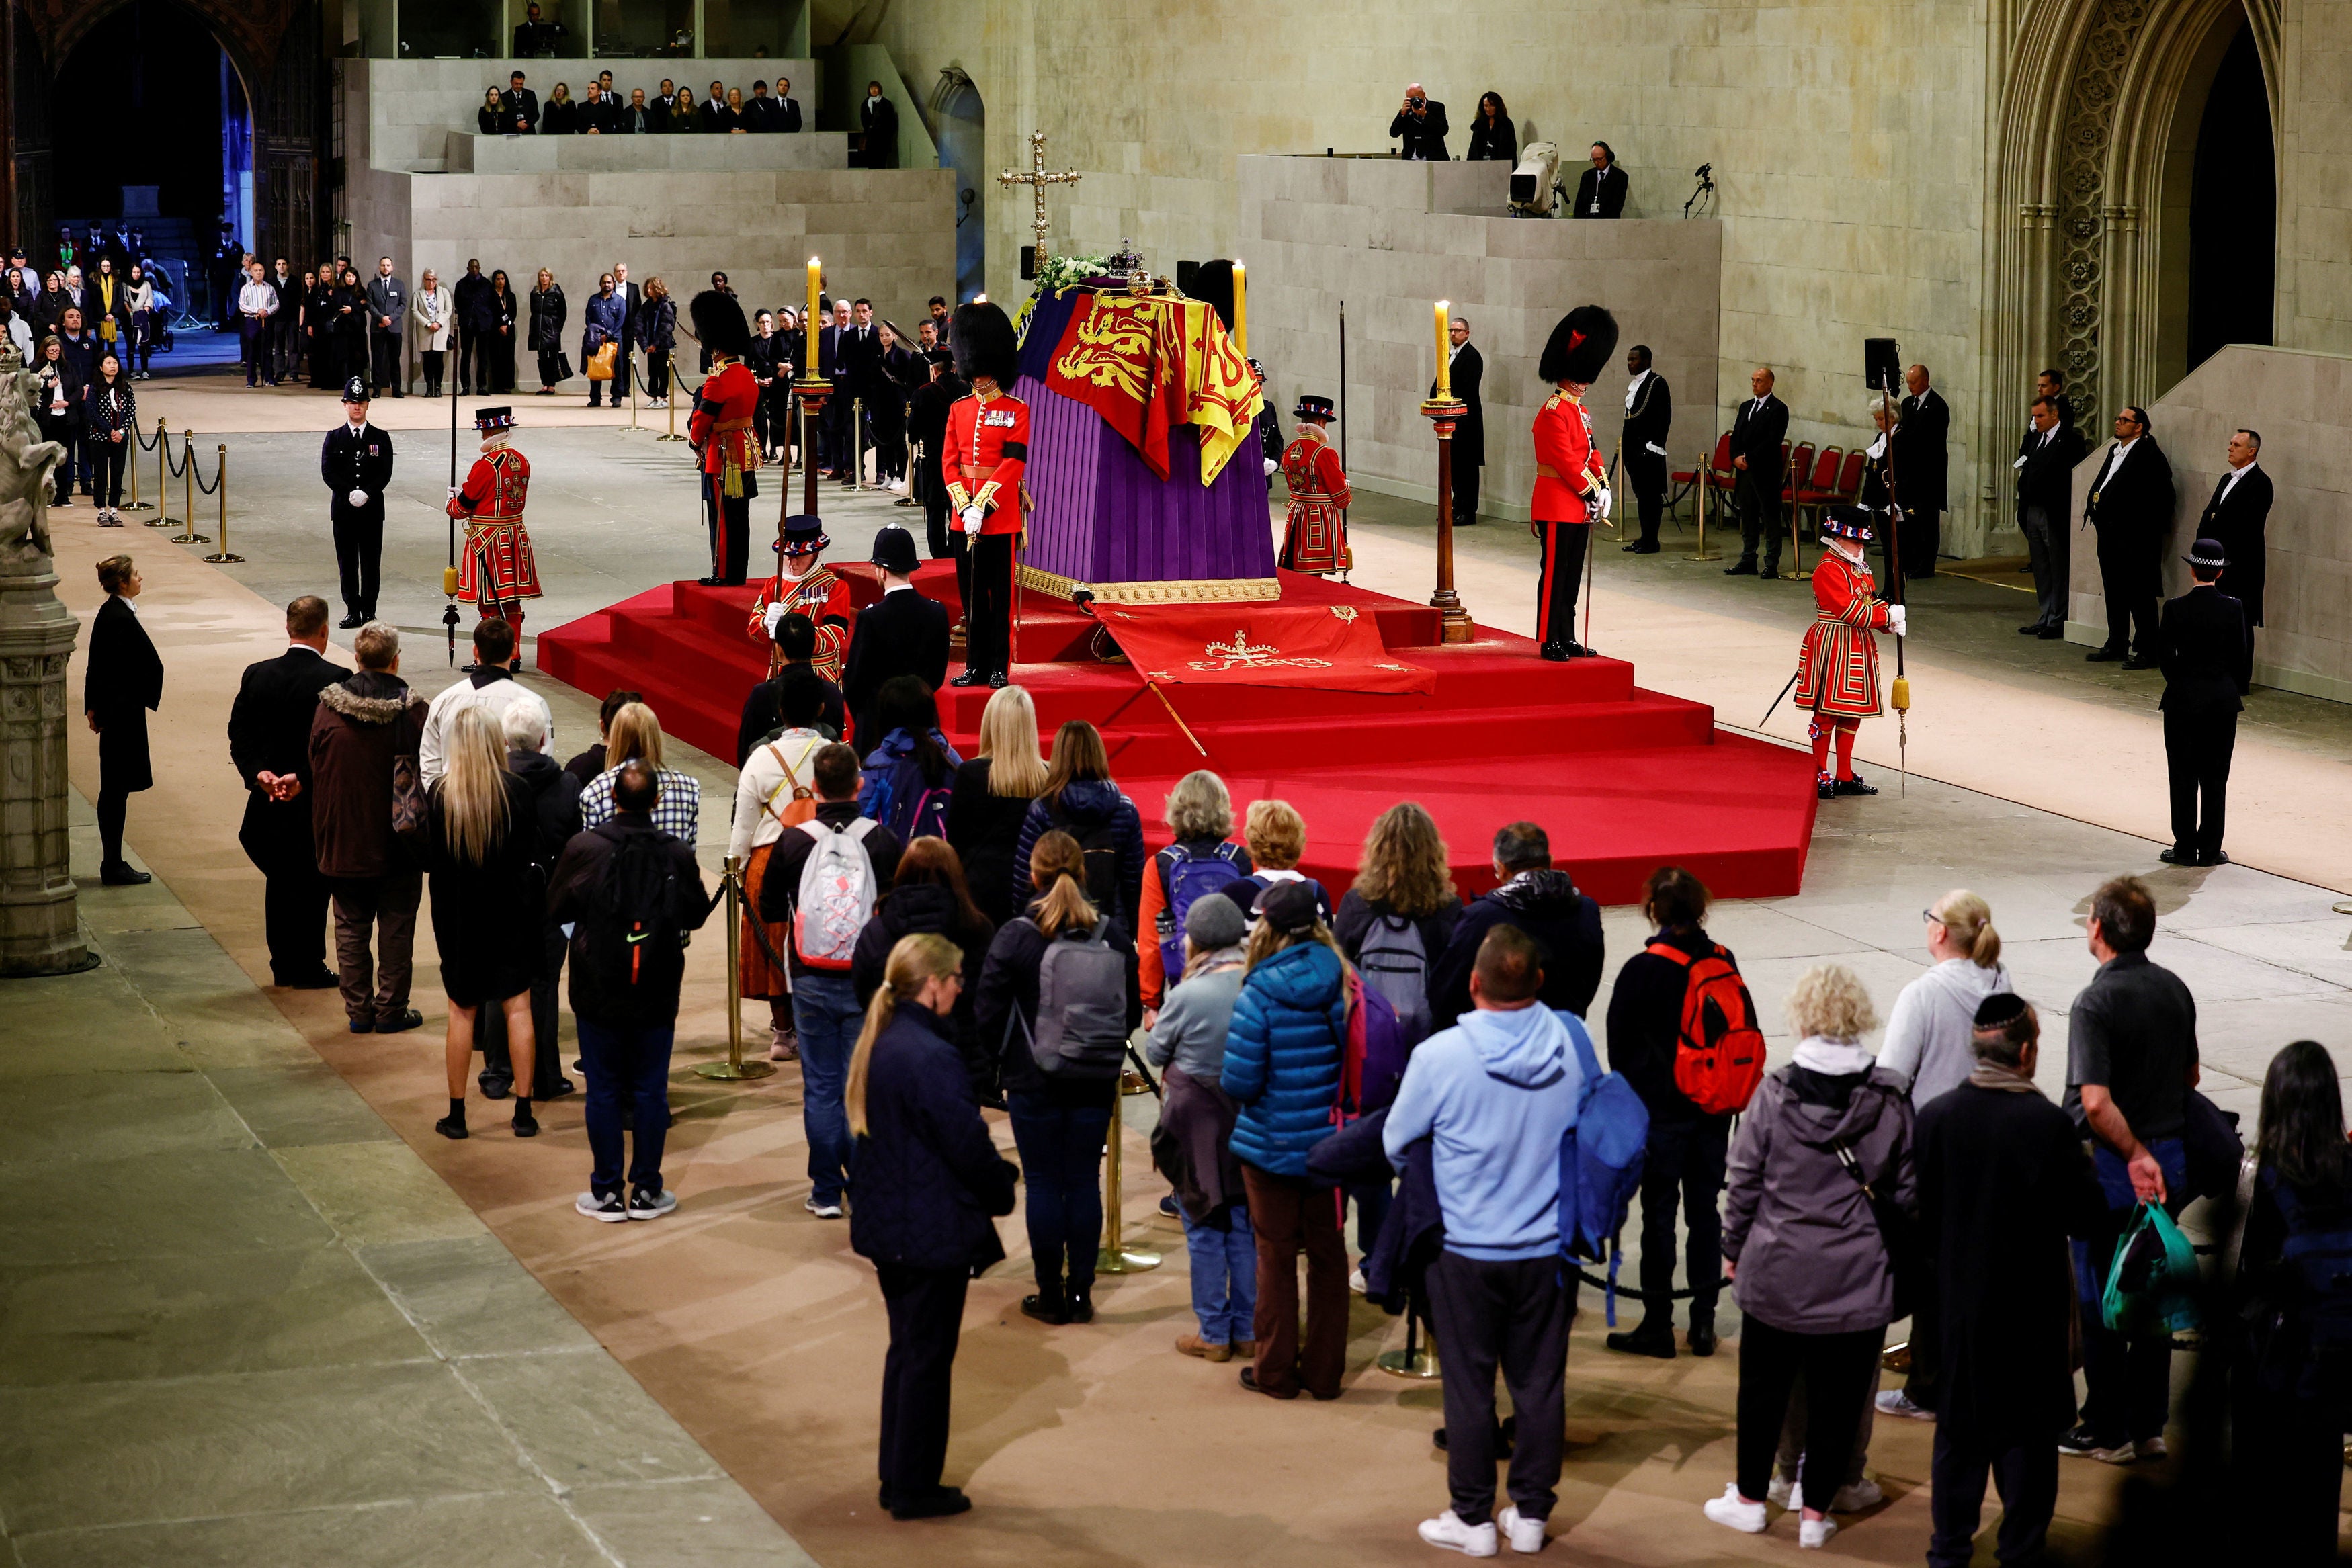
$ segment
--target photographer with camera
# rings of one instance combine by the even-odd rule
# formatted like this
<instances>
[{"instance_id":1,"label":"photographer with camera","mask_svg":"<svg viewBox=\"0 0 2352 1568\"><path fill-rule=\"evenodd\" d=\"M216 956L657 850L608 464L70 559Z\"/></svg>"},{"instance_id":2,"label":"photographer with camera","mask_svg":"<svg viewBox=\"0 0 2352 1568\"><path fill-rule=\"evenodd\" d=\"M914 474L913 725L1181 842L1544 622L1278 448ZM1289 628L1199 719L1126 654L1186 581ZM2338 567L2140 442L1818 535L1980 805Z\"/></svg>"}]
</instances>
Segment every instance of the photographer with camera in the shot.
<instances>
[{"instance_id":1,"label":"photographer with camera","mask_svg":"<svg viewBox=\"0 0 2352 1568\"><path fill-rule=\"evenodd\" d=\"M1444 103L1429 99L1421 84L1415 83L1407 88L1404 99L1389 130L1391 138L1402 138L1399 156L1408 161L1447 161L1449 156L1444 141L1449 128Z\"/></svg>"}]
</instances>

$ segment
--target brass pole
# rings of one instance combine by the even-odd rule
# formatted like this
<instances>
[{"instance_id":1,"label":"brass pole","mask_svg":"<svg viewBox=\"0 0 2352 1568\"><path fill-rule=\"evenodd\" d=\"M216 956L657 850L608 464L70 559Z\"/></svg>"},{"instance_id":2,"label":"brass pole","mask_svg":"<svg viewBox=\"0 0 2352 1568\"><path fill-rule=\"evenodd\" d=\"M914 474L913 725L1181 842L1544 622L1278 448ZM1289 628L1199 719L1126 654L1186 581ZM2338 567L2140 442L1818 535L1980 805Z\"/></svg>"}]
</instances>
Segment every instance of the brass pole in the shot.
<instances>
[{"instance_id":1,"label":"brass pole","mask_svg":"<svg viewBox=\"0 0 2352 1568\"><path fill-rule=\"evenodd\" d=\"M209 538L197 533L194 520L194 456L192 434L184 431L184 506L187 515L182 525L184 532L173 538L171 542L180 545L212 542Z\"/></svg>"},{"instance_id":2,"label":"brass pole","mask_svg":"<svg viewBox=\"0 0 2352 1568\"><path fill-rule=\"evenodd\" d=\"M1106 1181L1106 1236L1096 1264L1098 1273L1118 1275L1151 1270L1162 1261L1158 1253L1126 1249L1122 1240L1122 1171L1121 1150L1123 1123L1116 1097L1107 1142Z\"/></svg>"},{"instance_id":3,"label":"brass pole","mask_svg":"<svg viewBox=\"0 0 2352 1568\"><path fill-rule=\"evenodd\" d=\"M1696 463L1694 482L1698 493L1698 511L1699 538L1696 551L1684 556L1685 559L1694 561L1709 561L1720 559L1720 552L1709 551L1706 541L1706 529L1708 512L1708 499L1712 487L1712 448L1705 450Z\"/></svg>"},{"instance_id":4,"label":"brass pole","mask_svg":"<svg viewBox=\"0 0 2352 1568\"><path fill-rule=\"evenodd\" d=\"M1429 603L1441 613L1441 641L1448 644L1472 642L1475 628L1455 591L1454 578L1454 532L1452 517L1453 472L1452 437L1457 422L1466 412L1466 405L1448 398L1433 398L1421 404L1421 413L1432 421L1438 444L1438 513L1437 581Z\"/></svg>"},{"instance_id":5,"label":"brass pole","mask_svg":"<svg viewBox=\"0 0 2352 1568\"><path fill-rule=\"evenodd\" d=\"M724 860L722 874L726 898L727 967L726 988L730 1055L725 1062L698 1064L695 1070L698 1076L714 1081L731 1082L761 1079L776 1071L772 1063L762 1060L746 1062L743 1056L740 1010L741 864L731 855Z\"/></svg>"},{"instance_id":6,"label":"brass pole","mask_svg":"<svg viewBox=\"0 0 2352 1568\"><path fill-rule=\"evenodd\" d=\"M657 441L665 443L675 443L687 439L677 434L676 419L677 404L678 400L679 380L673 364L669 380L669 392L665 400L668 416L668 428L667 434L657 437Z\"/></svg>"},{"instance_id":7,"label":"brass pole","mask_svg":"<svg viewBox=\"0 0 2352 1568\"><path fill-rule=\"evenodd\" d=\"M865 453L863 444L862 398L853 398L851 411L852 463L848 477L844 483L844 488L854 490L863 488L863 464Z\"/></svg>"},{"instance_id":8,"label":"brass pole","mask_svg":"<svg viewBox=\"0 0 2352 1568\"><path fill-rule=\"evenodd\" d=\"M140 491L137 477L137 450L136 429L134 425L124 433L130 444L125 465L130 481L131 499L119 509L129 510L141 510L154 509L140 498Z\"/></svg>"},{"instance_id":9,"label":"brass pole","mask_svg":"<svg viewBox=\"0 0 2352 1568\"><path fill-rule=\"evenodd\" d=\"M164 516L168 507L167 431L166 420L159 416L156 422L155 449L157 453L158 467L156 517L147 521L146 526L152 528L168 528L180 526L179 520Z\"/></svg>"},{"instance_id":10,"label":"brass pole","mask_svg":"<svg viewBox=\"0 0 2352 1568\"><path fill-rule=\"evenodd\" d=\"M226 444L220 444L218 450L215 492L218 509L219 549L217 552L202 558L205 562L216 564L242 563L246 558L229 552L229 538L226 502Z\"/></svg>"}]
</instances>

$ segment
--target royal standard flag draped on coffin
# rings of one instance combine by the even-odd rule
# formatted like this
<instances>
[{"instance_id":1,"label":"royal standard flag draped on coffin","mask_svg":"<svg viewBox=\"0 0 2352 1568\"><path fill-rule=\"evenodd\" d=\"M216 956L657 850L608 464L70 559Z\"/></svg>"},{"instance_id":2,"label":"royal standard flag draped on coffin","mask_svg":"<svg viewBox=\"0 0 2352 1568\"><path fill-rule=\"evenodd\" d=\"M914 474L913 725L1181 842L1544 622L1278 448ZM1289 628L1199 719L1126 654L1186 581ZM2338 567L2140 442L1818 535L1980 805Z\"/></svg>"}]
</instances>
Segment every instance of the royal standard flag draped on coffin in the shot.
<instances>
[{"instance_id":1,"label":"royal standard flag draped on coffin","mask_svg":"<svg viewBox=\"0 0 2352 1568\"><path fill-rule=\"evenodd\" d=\"M1200 428L1202 485L1213 483L1264 408L1257 380L1213 308L1204 302L1155 297L1128 298L1093 292L1075 310L1051 361L1046 387L1094 409L1134 447L1160 479L1169 476L1168 429L1187 422Z\"/></svg>"}]
</instances>

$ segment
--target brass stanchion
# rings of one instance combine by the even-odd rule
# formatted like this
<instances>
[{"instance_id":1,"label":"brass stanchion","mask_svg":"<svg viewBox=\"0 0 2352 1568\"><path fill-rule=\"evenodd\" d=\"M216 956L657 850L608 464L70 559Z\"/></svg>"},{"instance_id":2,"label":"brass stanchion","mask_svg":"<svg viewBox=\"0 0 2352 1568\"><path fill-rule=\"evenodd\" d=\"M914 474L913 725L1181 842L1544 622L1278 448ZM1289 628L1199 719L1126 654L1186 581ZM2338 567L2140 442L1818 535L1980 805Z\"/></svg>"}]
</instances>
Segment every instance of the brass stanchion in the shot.
<instances>
[{"instance_id":1,"label":"brass stanchion","mask_svg":"<svg viewBox=\"0 0 2352 1568\"><path fill-rule=\"evenodd\" d=\"M159 528L182 527L181 520L165 516L168 505L168 481L167 460L168 437L166 422L160 416L156 422L156 438L154 444L158 463L156 517L147 521L144 526Z\"/></svg>"},{"instance_id":2,"label":"brass stanchion","mask_svg":"<svg viewBox=\"0 0 2352 1568\"><path fill-rule=\"evenodd\" d=\"M1158 1269L1162 1260L1158 1253L1129 1249L1123 1243L1121 1145L1123 1141L1123 1121L1116 1098L1107 1143L1105 1238L1097 1260L1097 1272L1117 1276ZM1118 1098L1150 1090L1130 1071L1122 1073Z\"/></svg>"},{"instance_id":3,"label":"brass stanchion","mask_svg":"<svg viewBox=\"0 0 2352 1568\"><path fill-rule=\"evenodd\" d=\"M118 510L147 510L155 508L140 498L137 455L138 444L135 423L125 432L131 444L125 465L130 481L131 499L120 507Z\"/></svg>"},{"instance_id":4,"label":"brass stanchion","mask_svg":"<svg viewBox=\"0 0 2352 1568\"><path fill-rule=\"evenodd\" d=\"M1423 1319L1418 1296L1409 1296L1406 1317L1407 1328L1405 1346L1401 1350L1380 1353L1374 1363L1382 1372L1417 1381L1436 1379L1442 1376L1433 1343L1423 1339L1419 1333Z\"/></svg>"},{"instance_id":5,"label":"brass stanchion","mask_svg":"<svg viewBox=\"0 0 2352 1568\"><path fill-rule=\"evenodd\" d=\"M675 443L687 439L677 434L676 415L680 382L673 364L669 380L669 391L664 401L667 406L668 420L667 433L657 437L657 441L664 443Z\"/></svg>"},{"instance_id":6,"label":"brass stanchion","mask_svg":"<svg viewBox=\"0 0 2352 1568\"><path fill-rule=\"evenodd\" d=\"M219 551L201 558L205 562L215 564L242 563L246 558L229 552L229 538L226 505L226 444L221 444L218 448L218 463L215 492L218 506Z\"/></svg>"},{"instance_id":7,"label":"brass stanchion","mask_svg":"<svg viewBox=\"0 0 2352 1568\"><path fill-rule=\"evenodd\" d=\"M621 360L622 367L634 372L629 376L630 391L630 421L619 429L624 433L647 433L647 428L638 423L638 394L643 374L635 372L634 351L625 351Z\"/></svg>"},{"instance_id":8,"label":"brass stanchion","mask_svg":"<svg viewBox=\"0 0 2352 1568\"><path fill-rule=\"evenodd\" d=\"M193 438L189 434L184 432L184 503L187 515L182 525L184 532L173 538L170 542L180 545L212 542L209 538L194 531L193 497L194 490Z\"/></svg>"},{"instance_id":9,"label":"brass stanchion","mask_svg":"<svg viewBox=\"0 0 2352 1568\"><path fill-rule=\"evenodd\" d=\"M863 442L862 398L853 398L850 413L852 462L848 468L848 477L842 482L845 489L856 490L864 488L864 463L865 450Z\"/></svg>"},{"instance_id":10,"label":"brass stanchion","mask_svg":"<svg viewBox=\"0 0 2352 1568\"><path fill-rule=\"evenodd\" d=\"M1441 642L1451 644L1472 642L1475 628L1454 589L1454 579L1452 437L1457 423L1467 412L1466 404L1449 396L1430 399L1420 404L1422 413L1432 422L1438 444L1438 546L1436 587L1428 602L1441 613Z\"/></svg>"},{"instance_id":11,"label":"brass stanchion","mask_svg":"<svg viewBox=\"0 0 2352 1568\"><path fill-rule=\"evenodd\" d=\"M1721 559L1720 552L1709 550L1706 540L1706 529L1708 511L1708 497L1711 490L1711 450L1703 452L1696 465L1694 483L1698 494L1698 517L1699 538L1696 551L1684 555L1683 559L1692 561L1710 561Z\"/></svg>"},{"instance_id":12,"label":"brass stanchion","mask_svg":"<svg viewBox=\"0 0 2352 1568\"><path fill-rule=\"evenodd\" d=\"M729 1058L723 1062L699 1064L694 1069L698 1076L709 1080L731 1082L761 1079L775 1072L773 1064L764 1060L745 1061L743 1057L740 985L741 872L739 861L730 854L722 864L727 912L727 1002L729 1034Z\"/></svg>"}]
</instances>

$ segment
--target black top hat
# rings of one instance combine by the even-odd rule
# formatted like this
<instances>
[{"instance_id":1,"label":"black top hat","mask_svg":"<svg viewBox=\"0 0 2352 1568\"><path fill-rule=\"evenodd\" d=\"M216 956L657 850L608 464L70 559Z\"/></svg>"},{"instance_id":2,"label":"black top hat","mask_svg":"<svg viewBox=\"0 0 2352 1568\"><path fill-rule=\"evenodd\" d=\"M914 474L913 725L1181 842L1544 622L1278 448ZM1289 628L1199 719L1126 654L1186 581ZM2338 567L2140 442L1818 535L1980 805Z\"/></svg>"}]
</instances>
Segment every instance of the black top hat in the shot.
<instances>
[{"instance_id":1,"label":"black top hat","mask_svg":"<svg viewBox=\"0 0 2352 1568\"><path fill-rule=\"evenodd\" d=\"M988 377L1009 392L1019 372L1019 347L1013 325L1001 308L991 302L974 300L957 308L950 334L956 369L968 382Z\"/></svg>"},{"instance_id":2,"label":"black top hat","mask_svg":"<svg viewBox=\"0 0 2352 1568\"><path fill-rule=\"evenodd\" d=\"M821 518L815 515L801 514L786 517L782 537L774 547L779 552L792 555L814 554L829 547L831 540L824 531Z\"/></svg>"},{"instance_id":3,"label":"black top hat","mask_svg":"<svg viewBox=\"0 0 2352 1568\"><path fill-rule=\"evenodd\" d=\"M515 421L512 408L509 406L479 408L475 417L475 429L484 433L513 429Z\"/></svg>"},{"instance_id":4,"label":"black top hat","mask_svg":"<svg viewBox=\"0 0 2352 1568\"><path fill-rule=\"evenodd\" d=\"M1872 542L1874 538L1871 513L1865 508L1851 505L1829 507L1822 522L1822 530L1830 536L1864 544Z\"/></svg>"},{"instance_id":5,"label":"black top hat","mask_svg":"<svg viewBox=\"0 0 2352 1568\"><path fill-rule=\"evenodd\" d=\"M1538 370L1539 378L1547 383L1571 382L1589 386L1613 358L1620 329L1608 310L1599 306L1585 305L1571 310L1556 324L1542 355Z\"/></svg>"},{"instance_id":6,"label":"black top hat","mask_svg":"<svg viewBox=\"0 0 2352 1568\"><path fill-rule=\"evenodd\" d=\"M708 288L697 294L688 305L695 336L710 354L740 359L748 352L751 334L739 300L733 295Z\"/></svg>"},{"instance_id":7,"label":"black top hat","mask_svg":"<svg viewBox=\"0 0 2352 1568\"><path fill-rule=\"evenodd\" d=\"M1334 417L1335 406L1331 398L1312 394L1301 395L1294 411L1293 419L1328 421Z\"/></svg>"},{"instance_id":8,"label":"black top hat","mask_svg":"<svg viewBox=\"0 0 2352 1568\"><path fill-rule=\"evenodd\" d=\"M2195 541L2189 552L2182 559L2193 567L2219 570L2228 566L2225 549L2221 542L2210 538L2200 538Z\"/></svg>"},{"instance_id":9,"label":"black top hat","mask_svg":"<svg viewBox=\"0 0 2352 1568\"><path fill-rule=\"evenodd\" d=\"M917 570L919 564L911 533L903 527L893 524L884 526L876 533L871 559L873 564L894 575L910 578Z\"/></svg>"},{"instance_id":10,"label":"black top hat","mask_svg":"<svg viewBox=\"0 0 2352 1568\"><path fill-rule=\"evenodd\" d=\"M347 403L366 404L372 400L368 382L364 377L354 375L347 380L343 392L341 401Z\"/></svg>"}]
</instances>

